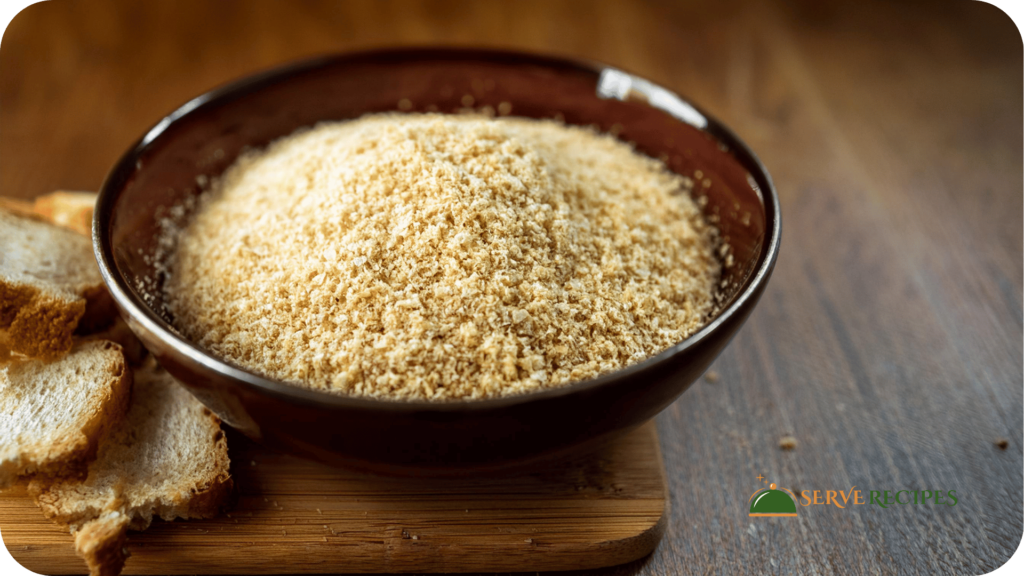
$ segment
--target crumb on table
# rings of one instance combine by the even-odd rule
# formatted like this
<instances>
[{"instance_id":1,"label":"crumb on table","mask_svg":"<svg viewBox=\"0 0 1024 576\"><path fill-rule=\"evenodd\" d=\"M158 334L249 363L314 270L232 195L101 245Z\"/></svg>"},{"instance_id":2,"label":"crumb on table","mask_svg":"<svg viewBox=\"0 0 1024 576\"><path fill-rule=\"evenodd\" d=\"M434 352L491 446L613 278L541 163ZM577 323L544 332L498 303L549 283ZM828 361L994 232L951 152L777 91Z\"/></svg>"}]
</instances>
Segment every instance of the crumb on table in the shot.
<instances>
[{"instance_id":1,"label":"crumb on table","mask_svg":"<svg viewBox=\"0 0 1024 576\"><path fill-rule=\"evenodd\" d=\"M783 450L792 450L796 448L797 444L797 440L794 436L790 435L786 435L781 438L779 442L779 448Z\"/></svg>"}]
</instances>

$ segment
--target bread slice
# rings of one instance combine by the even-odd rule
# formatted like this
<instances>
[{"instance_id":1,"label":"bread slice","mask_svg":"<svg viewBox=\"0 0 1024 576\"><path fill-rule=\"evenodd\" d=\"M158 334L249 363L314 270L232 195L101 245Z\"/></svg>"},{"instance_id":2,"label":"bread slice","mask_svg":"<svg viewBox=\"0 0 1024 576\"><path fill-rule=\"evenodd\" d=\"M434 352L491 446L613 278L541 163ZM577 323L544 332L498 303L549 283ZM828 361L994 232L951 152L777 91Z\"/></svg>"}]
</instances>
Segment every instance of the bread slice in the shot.
<instances>
[{"instance_id":1,"label":"bread slice","mask_svg":"<svg viewBox=\"0 0 1024 576\"><path fill-rule=\"evenodd\" d=\"M93 192L56 191L36 198L33 204L34 212L40 215L51 223L68 228L85 235L91 235L92 217L98 195Z\"/></svg>"},{"instance_id":2,"label":"bread slice","mask_svg":"<svg viewBox=\"0 0 1024 576\"><path fill-rule=\"evenodd\" d=\"M147 528L155 515L169 521L175 518L200 518L215 516L229 503L233 487L226 441L218 419L151 359L135 373L133 397L126 419L103 440L96 458L90 465L86 479L69 479L53 482L33 481L29 490L47 518L70 527L76 534L76 549L90 566L91 574L117 574L126 556L114 553L120 548L117 544L127 529L140 530Z\"/></svg>"},{"instance_id":3,"label":"bread slice","mask_svg":"<svg viewBox=\"0 0 1024 576\"><path fill-rule=\"evenodd\" d=\"M107 341L80 342L66 356L51 362L36 360L14 361L0 368L0 489L9 486L20 476L31 474L63 475L81 467L96 454L98 441L104 433L123 419L128 407L131 390L132 374L118 345Z\"/></svg>"},{"instance_id":4,"label":"bread slice","mask_svg":"<svg viewBox=\"0 0 1024 576\"><path fill-rule=\"evenodd\" d=\"M91 241L88 237L42 221L0 209L0 347L29 357L56 358L72 347L72 335L81 320L92 328L100 327L111 320L112 301L105 288L93 255Z\"/></svg>"}]
</instances>

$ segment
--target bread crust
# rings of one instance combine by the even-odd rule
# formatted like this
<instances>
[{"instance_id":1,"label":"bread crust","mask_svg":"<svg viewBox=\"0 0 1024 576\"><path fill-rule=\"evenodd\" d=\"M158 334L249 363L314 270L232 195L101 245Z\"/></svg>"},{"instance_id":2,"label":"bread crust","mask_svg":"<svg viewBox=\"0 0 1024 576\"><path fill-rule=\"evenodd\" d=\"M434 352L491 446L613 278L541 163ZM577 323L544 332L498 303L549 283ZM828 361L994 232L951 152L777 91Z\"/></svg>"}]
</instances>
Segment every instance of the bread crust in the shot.
<instances>
[{"instance_id":1,"label":"bread crust","mask_svg":"<svg viewBox=\"0 0 1024 576\"><path fill-rule=\"evenodd\" d=\"M65 227L85 235L89 235L91 231L91 222L95 204L98 195L94 192L56 191L36 198L32 206L32 210L54 224Z\"/></svg>"},{"instance_id":2,"label":"bread crust","mask_svg":"<svg viewBox=\"0 0 1024 576\"><path fill-rule=\"evenodd\" d=\"M32 286L22 285L0 279L0 344L12 351L29 357L48 359L58 357L71 349L73 342L72 335L86 309L85 298L67 301L55 298Z\"/></svg>"},{"instance_id":3,"label":"bread crust","mask_svg":"<svg viewBox=\"0 0 1024 576\"><path fill-rule=\"evenodd\" d=\"M117 576L123 568L125 562L130 555L125 546L129 521L127 517L117 512L109 512L84 525L75 535L75 542L76 554L85 560L91 576Z\"/></svg>"},{"instance_id":4,"label":"bread crust","mask_svg":"<svg viewBox=\"0 0 1024 576\"><path fill-rule=\"evenodd\" d=\"M24 216L40 217L40 216L35 210L34 203L16 198L0 197L0 208L5 209L9 212Z\"/></svg>"},{"instance_id":5,"label":"bread crust","mask_svg":"<svg viewBox=\"0 0 1024 576\"><path fill-rule=\"evenodd\" d=\"M83 330L92 331L109 324L114 312L114 306L93 258L91 242L88 237L46 222L40 216L17 213L0 207L0 349L33 358L53 359L67 353L73 345L73 334L80 324Z\"/></svg>"}]
</instances>

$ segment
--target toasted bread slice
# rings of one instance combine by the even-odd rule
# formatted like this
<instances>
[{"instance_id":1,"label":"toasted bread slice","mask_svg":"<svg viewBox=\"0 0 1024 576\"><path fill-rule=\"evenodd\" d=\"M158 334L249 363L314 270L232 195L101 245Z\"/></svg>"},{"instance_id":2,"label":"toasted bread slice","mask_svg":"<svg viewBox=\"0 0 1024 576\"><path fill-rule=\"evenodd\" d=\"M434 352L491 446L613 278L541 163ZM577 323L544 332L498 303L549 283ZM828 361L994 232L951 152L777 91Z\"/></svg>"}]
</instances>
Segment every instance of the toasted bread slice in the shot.
<instances>
[{"instance_id":1,"label":"toasted bread slice","mask_svg":"<svg viewBox=\"0 0 1024 576\"><path fill-rule=\"evenodd\" d=\"M51 223L68 228L85 235L91 235L92 217L98 194L92 192L58 191L35 198L32 209Z\"/></svg>"},{"instance_id":2,"label":"toasted bread slice","mask_svg":"<svg viewBox=\"0 0 1024 576\"><path fill-rule=\"evenodd\" d=\"M47 517L87 536L76 537L77 552L87 559L92 574L116 573L118 557L116 542L127 529L140 530L147 528L155 515L165 519L210 517L220 512L229 502L233 487L226 441L218 419L151 359L135 375L132 404L123 423L102 440L96 459L89 466L86 479L65 479L54 482L33 481L28 489ZM108 515L114 511L128 519L117 519Z\"/></svg>"},{"instance_id":3,"label":"toasted bread slice","mask_svg":"<svg viewBox=\"0 0 1024 576\"><path fill-rule=\"evenodd\" d=\"M19 476L31 474L64 475L78 468L84 469L86 462L96 454L98 441L104 433L123 419L128 407L131 390L132 374L118 345L107 341L80 342L66 356L51 362L36 360L14 361L0 368L0 488L10 486Z\"/></svg>"},{"instance_id":4,"label":"toasted bread slice","mask_svg":"<svg viewBox=\"0 0 1024 576\"><path fill-rule=\"evenodd\" d=\"M66 353L72 347L72 335L80 321L94 329L109 323L113 309L111 300L105 288L93 255L91 241L88 237L34 218L18 215L0 208L0 347L29 357L54 358Z\"/></svg>"}]
</instances>

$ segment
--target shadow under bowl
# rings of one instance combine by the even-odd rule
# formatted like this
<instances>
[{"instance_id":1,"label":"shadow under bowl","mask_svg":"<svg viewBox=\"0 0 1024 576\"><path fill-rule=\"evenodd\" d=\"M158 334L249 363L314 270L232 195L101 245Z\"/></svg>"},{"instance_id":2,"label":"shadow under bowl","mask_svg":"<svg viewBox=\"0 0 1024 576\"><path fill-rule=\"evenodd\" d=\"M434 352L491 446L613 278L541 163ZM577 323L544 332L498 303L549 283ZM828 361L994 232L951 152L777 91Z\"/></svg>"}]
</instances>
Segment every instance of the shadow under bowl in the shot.
<instances>
[{"instance_id":1,"label":"shadow under bowl","mask_svg":"<svg viewBox=\"0 0 1024 576\"><path fill-rule=\"evenodd\" d=\"M755 156L731 131L677 95L646 80L600 64L503 51L440 49L402 49L331 56L298 63L248 78L199 96L161 120L116 163L102 186L94 218L94 245L100 268L123 318L161 364L227 424L269 447L331 463L387 472L442 472L494 469L592 448L649 420L673 401L706 370L744 322L762 294L775 262L780 238L779 201L769 176ZM160 257L161 221L202 190L198 183L221 174L246 148L261 147L306 125L393 110L455 112L471 102L473 106L531 118L559 118L570 124L591 125L634 143L639 151L663 160L674 172L711 181L708 189L698 183L696 190L707 196L704 214L718 226L734 260L725 272L721 311L695 335L642 362L592 380L520 396L476 401L438 403L370 400L310 390L267 379L208 353L176 332L163 302Z\"/></svg>"}]
</instances>

